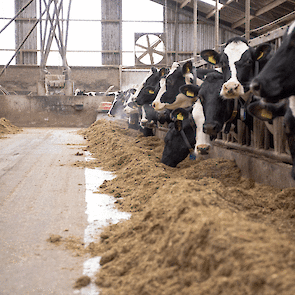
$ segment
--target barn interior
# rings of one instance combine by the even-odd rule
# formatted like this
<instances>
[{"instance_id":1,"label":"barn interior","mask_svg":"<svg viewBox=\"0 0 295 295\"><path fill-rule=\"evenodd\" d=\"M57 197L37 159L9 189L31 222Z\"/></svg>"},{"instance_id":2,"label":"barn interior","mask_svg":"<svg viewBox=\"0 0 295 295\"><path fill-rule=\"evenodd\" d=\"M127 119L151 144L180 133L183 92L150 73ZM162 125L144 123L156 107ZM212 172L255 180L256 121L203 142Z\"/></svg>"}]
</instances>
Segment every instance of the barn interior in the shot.
<instances>
[{"instance_id":1,"label":"barn interior","mask_svg":"<svg viewBox=\"0 0 295 295\"><path fill-rule=\"evenodd\" d=\"M108 96L106 92L112 85L112 91L124 90L141 82L151 67L170 67L174 61L181 63L191 59L196 67L206 66L199 54L203 49L214 48L219 51L229 38L236 36L244 36L253 47L266 42L272 43L274 52L280 45L286 28L295 18L294 1L272 0L218 0L214 1L188 0L148 0L162 8L162 19L155 21L151 16L150 20L136 19L136 11L141 9L141 1L137 0L128 9L134 11L135 16L132 20L123 18L123 11L128 2L124 0L100 0L100 8L95 19L75 19L70 15L73 5L72 0L14 0L13 16L1 15L0 38L14 25L14 48L6 48L1 41L0 54L7 57L2 63L0 75L0 116L8 119L14 124L21 127L87 127L95 121L101 104L106 101L112 102L113 96ZM261 171L271 170L274 174L279 173L284 176L286 183L277 185L289 186L293 184L290 174L291 157L284 136L281 118L274 120L271 133L262 121L255 120L255 127L251 135L241 121L237 133L219 134L214 150L215 156L224 156L235 159L240 167L245 166L245 173L254 177L261 177ZM100 31L92 33L93 38L98 38L100 45L94 50L77 50L70 48L72 23L84 21L91 25L99 24ZM97 57L100 61L100 65L72 65L67 57L79 51ZM125 24L135 26L140 23L146 25L146 30L135 31L129 49L123 48ZM75 89L96 92L96 96L74 96ZM59 56L59 62L55 64L48 63L48 58L53 52ZM160 25L161 29L157 32L148 30L150 24L156 22ZM162 126L157 133L159 137L164 136L165 130ZM131 63L123 59L126 53L131 57ZM267 172L268 178L262 182L275 182ZM140 43L143 38L148 41L146 47ZM74 41L87 44L87 39ZM90 10L91 6L84 5L84 10ZM259 165L260 171L253 172Z\"/></svg>"}]
</instances>

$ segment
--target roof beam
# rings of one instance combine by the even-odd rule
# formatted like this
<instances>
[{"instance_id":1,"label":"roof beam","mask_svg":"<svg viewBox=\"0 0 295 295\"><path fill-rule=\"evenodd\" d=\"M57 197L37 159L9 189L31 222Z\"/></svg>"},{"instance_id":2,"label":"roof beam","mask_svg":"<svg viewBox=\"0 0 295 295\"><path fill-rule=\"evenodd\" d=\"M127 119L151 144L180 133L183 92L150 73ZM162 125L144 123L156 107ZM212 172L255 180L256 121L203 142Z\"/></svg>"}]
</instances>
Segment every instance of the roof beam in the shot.
<instances>
[{"instance_id":1,"label":"roof beam","mask_svg":"<svg viewBox=\"0 0 295 295\"><path fill-rule=\"evenodd\" d=\"M184 0L181 5L180 8L181 9L187 5L191 0Z\"/></svg>"},{"instance_id":2,"label":"roof beam","mask_svg":"<svg viewBox=\"0 0 295 295\"><path fill-rule=\"evenodd\" d=\"M211 10L206 16L207 19L211 17L215 14L216 10L215 8ZM223 5L220 9L220 10L224 8L230 4L232 2L236 0L229 0L224 4Z\"/></svg>"},{"instance_id":3,"label":"roof beam","mask_svg":"<svg viewBox=\"0 0 295 295\"><path fill-rule=\"evenodd\" d=\"M263 14L271 10L285 2L287 2L287 0L275 0L269 4L258 10L257 10L255 14L250 16L250 20L256 17L258 17ZM232 28L235 28L240 26L244 24L245 22L245 17L232 24Z\"/></svg>"}]
</instances>

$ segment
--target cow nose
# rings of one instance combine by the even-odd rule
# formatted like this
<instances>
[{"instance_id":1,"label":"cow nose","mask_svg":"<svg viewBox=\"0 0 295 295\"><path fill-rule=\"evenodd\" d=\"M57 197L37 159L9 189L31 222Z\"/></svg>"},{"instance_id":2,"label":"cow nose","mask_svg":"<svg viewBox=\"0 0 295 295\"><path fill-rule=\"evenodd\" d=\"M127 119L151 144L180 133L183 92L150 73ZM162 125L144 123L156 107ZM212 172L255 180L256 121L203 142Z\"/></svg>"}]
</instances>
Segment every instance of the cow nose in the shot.
<instances>
[{"instance_id":1,"label":"cow nose","mask_svg":"<svg viewBox=\"0 0 295 295\"><path fill-rule=\"evenodd\" d=\"M197 150L198 154L204 155L208 154L208 153L210 149L210 145L204 144L199 145L197 146Z\"/></svg>"},{"instance_id":2,"label":"cow nose","mask_svg":"<svg viewBox=\"0 0 295 295\"><path fill-rule=\"evenodd\" d=\"M232 94L238 89L239 85L238 83L230 83L227 85L223 87L225 87L225 91L230 94Z\"/></svg>"},{"instance_id":3,"label":"cow nose","mask_svg":"<svg viewBox=\"0 0 295 295\"><path fill-rule=\"evenodd\" d=\"M153 109L154 107L155 109L155 105L156 105L154 101L152 104Z\"/></svg>"},{"instance_id":4,"label":"cow nose","mask_svg":"<svg viewBox=\"0 0 295 295\"><path fill-rule=\"evenodd\" d=\"M261 87L259 82L257 80L253 80L250 85L250 88L251 92L255 94L256 95L260 96L260 87Z\"/></svg>"}]
</instances>

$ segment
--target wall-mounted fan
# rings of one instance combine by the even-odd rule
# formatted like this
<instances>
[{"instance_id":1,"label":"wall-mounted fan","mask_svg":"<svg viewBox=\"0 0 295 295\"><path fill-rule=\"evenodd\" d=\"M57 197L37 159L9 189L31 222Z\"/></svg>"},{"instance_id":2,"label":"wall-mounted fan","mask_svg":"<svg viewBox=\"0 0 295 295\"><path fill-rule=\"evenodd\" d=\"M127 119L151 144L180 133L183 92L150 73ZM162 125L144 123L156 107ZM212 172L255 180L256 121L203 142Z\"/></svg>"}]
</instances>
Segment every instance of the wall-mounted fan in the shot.
<instances>
[{"instance_id":1,"label":"wall-mounted fan","mask_svg":"<svg viewBox=\"0 0 295 295\"><path fill-rule=\"evenodd\" d=\"M163 63L165 55L165 45L163 39L163 34L161 33L135 33L135 54L136 64L154 65L162 62Z\"/></svg>"}]
</instances>

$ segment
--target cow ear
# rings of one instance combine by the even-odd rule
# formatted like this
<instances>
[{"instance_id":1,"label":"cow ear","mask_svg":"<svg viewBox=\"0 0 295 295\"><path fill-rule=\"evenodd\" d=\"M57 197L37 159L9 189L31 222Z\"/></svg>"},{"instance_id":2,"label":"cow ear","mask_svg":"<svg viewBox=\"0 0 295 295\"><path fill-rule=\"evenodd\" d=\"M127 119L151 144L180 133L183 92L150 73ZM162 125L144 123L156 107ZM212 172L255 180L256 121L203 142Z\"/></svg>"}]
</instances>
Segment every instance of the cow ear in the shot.
<instances>
[{"instance_id":1,"label":"cow ear","mask_svg":"<svg viewBox=\"0 0 295 295\"><path fill-rule=\"evenodd\" d=\"M189 73L193 72L192 71L192 61L188 61L183 65L182 70L183 75Z\"/></svg>"},{"instance_id":2,"label":"cow ear","mask_svg":"<svg viewBox=\"0 0 295 295\"><path fill-rule=\"evenodd\" d=\"M155 87L150 86L146 86L144 89L144 92L149 95L154 95L155 93Z\"/></svg>"},{"instance_id":3,"label":"cow ear","mask_svg":"<svg viewBox=\"0 0 295 295\"><path fill-rule=\"evenodd\" d=\"M201 57L207 62L211 64L216 65L219 63L220 59L220 54L214 50L209 49L207 50L203 50L201 53Z\"/></svg>"},{"instance_id":4,"label":"cow ear","mask_svg":"<svg viewBox=\"0 0 295 295\"><path fill-rule=\"evenodd\" d=\"M285 115L287 108L287 99L283 100L278 103L265 103L259 100L250 104L249 105L247 109L249 113L253 116L257 117L259 120L264 121L270 121L278 117L283 116Z\"/></svg>"},{"instance_id":5,"label":"cow ear","mask_svg":"<svg viewBox=\"0 0 295 295\"><path fill-rule=\"evenodd\" d=\"M198 85L188 84L186 85L182 85L179 90L180 90L180 93L182 93L188 97L189 98L193 98L197 96L199 92L200 88Z\"/></svg>"},{"instance_id":6,"label":"cow ear","mask_svg":"<svg viewBox=\"0 0 295 295\"><path fill-rule=\"evenodd\" d=\"M264 59L268 56L271 51L271 49L272 49L270 44L262 44L258 46L255 50L254 55L254 59L258 61L260 61Z\"/></svg>"},{"instance_id":7,"label":"cow ear","mask_svg":"<svg viewBox=\"0 0 295 295\"><path fill-rule=\"evenodd\" d=\"M158 70L154 67L151 68L151 69L153 73L156 73L157 71Z\"/></svg>"}]
</instances>

